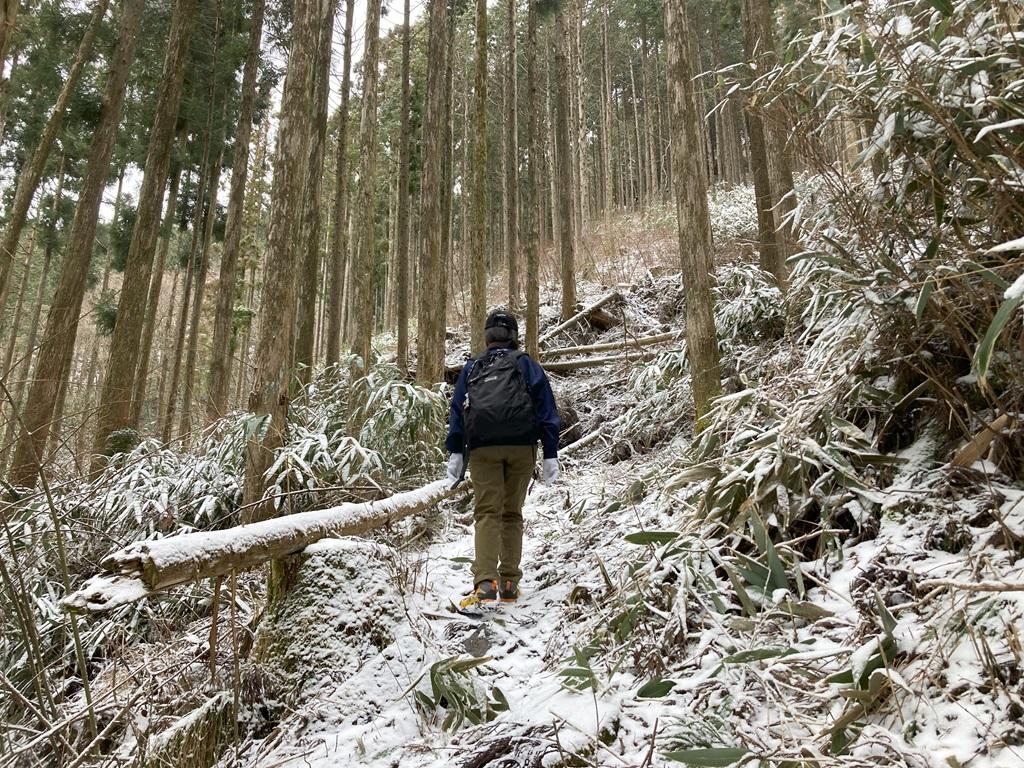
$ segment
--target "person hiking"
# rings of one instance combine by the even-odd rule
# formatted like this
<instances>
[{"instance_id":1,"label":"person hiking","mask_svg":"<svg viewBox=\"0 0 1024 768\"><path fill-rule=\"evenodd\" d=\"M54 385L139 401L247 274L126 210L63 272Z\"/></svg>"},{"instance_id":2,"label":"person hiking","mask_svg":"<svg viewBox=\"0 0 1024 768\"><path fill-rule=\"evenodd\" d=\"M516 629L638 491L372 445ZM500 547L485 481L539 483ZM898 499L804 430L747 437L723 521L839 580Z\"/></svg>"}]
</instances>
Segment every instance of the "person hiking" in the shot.
<instances>
[{"instance_id":1,"label":"person hiking","mask_svg":"<svg viewBox=\"0 0 1024 768\"><path fill-rule=\"evenodd\" d=\"M536 443L540 439L543 451L542 478L545 485L554 484L559 474L557 455L560 420L550 383L542 367L519 349L518 323L512 313L496 309L486 318L485 329L486 352L466 363L458 378L453 395L446 446L450 454L447 477L457 484L465 475L467 456L475 495L474 520L473 602L514 602L518 599L523 530L522 509L536 462Z\"/></svg>"}]
</instances>

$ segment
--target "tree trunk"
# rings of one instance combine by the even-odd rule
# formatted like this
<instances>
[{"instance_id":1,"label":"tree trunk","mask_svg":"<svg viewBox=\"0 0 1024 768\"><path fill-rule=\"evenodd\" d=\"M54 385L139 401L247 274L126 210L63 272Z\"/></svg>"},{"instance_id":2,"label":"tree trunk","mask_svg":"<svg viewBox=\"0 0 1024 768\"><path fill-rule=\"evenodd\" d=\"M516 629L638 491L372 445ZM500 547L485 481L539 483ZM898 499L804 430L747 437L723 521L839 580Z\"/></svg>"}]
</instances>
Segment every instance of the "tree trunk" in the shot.
<instances>
[{"instance_id":1,"label":"tree trunk","mask_svg":"<svg viewBox=\"0 0 1024 768\"><path fill-rule=\"evenodd\" d=\"M340 358L340 347L343 330L345 281L348 251L348 185L347 139L348 133L354 0L346 0L341 101L339 109L339 124L336 151L336 183L334 205L334 219L330 263L330 298L328 316L327 364L337 363Z\"/></svg>"},{"instance_id":2,"label":"tree trunk","mask_svg":"<svg viewBox=\"0 0 1024 768\"><path fill-rule=\"evenodd\" d=\"M587 180L585 162L585 150L586 142L584 121L585 109L585 94L583 74L582 25L582 0L573 0L571 7L572 13L572 22L568 27L569 33L567 41L572 78L570 83L571 111L570 137L572 148L572 158L574 186L574 225L577 241L583 236L587 201Z\"/></svg>"},{"instance_id":3,"label":"tree trunk","mask_svg":"<svg viewBox=\"0 0 1024 768\"><path fill-rule=\"evenodd\" d=\"M699 429L710 407L710 401L720 393L719 357L714 317L713 291L714 279L713 247L704 177L699 166L703 159L700 131L702 116L696 109L697 99L694 93L693 64L690 60L689 31L684 6L666 2L665 10L668 51L668 72L673 122L673 155L681 266L686 309L686 329L688 353L691 363L693 393Z\"/></svg>"},{"instance_id":4,"label":"tree trunk","mask_svg":"<svg viewBox=\"0 0 1024 768\"><path fill-rule=\"evenodd\" d=\"M15 48L11 58L10 75L4 78L3 74L6 69L8 52L11 48L11 42L14 35L20 3L20 0L0 0L0 139L3 136L9 104L8 99L8 92L13 74L18 67L19 49ZM0 298L5 298L5 291L0 288ZM4 302L0 301L0 307Z\"/></svg>"},{"instance_id":5,"label":"tree trunk","mask_svg":"<svg viewBox=\"0 0 1024 768\"><path fill-rule=\"evenodd\" d=\"M508 308L513 311L519 309L521 293L519 272L520 268L519 169L518 116L518 65L517 55L516 0L508 0L508 54L505 77L507 98L506 123L506 225L508 272Z\"/></svg>"},{"instance_id":6,"label":"tree trunk","mask_svg":"<svg viewBox=\"0 0 1024 768\"><path fill-rule=\"evenodd\" d=\"M400 133L397 228L397 324L397 366L403 375L409 371L409 319L410 201L410 108L411 86L410 78L411 38L410 0L404 0L404 21L402 43L401 127Z\"/></svg>"},{"instance_id":7,"label":"tree trunk","mask_svg":"<svg viewBox=\"0 0 1024 768\"><path fill-rule=\"evenodd\" d=\"M576 255L573 157L570 139L570 101L569 90L572 74L567 55L569 43L564 6L558 12L555 19L556 111L555 119L556 155L556 170L555 177L558 193L557 197L561 264L562 301L561 316L563 320L570 318L576 311L575 259Z\"/></svg>"},{"instance_id":8,"label":"tree trunk","mask_svg":"<svg viewBox=\"0 0 1024 768\"><path fill-rule=\"evenodd\" d=\"M2 367L0 371L0 380L6 380L12 367L18 338L20 334L20 326L24 301L27 294L32 265L32 257L38 230L38 224L32 228L29 246L26 253L22 275L12 314L13 319L5 350ZM8 407L5 399L2 403L4 408Z\"/></svg>"},{"instance_id":9,"label":"tree trunk","mask_svg":"<svg viewBox=\"0 0 1024 768\"><path fill-rule=\"evenodd\" d=\"M11 39L17 22L17 17L20 5L20 0L0 0L0 73L5 68Z\"/></svg>"},{"instance_id":10,"label":"tree trunk","mask_svg":"<svg viewBox=\"0 0 1024 768\"><path fill-rule=\"evenodd\" d=\"M64 79L64 84L51 113L44 127L38 144L27 167L19 174L13 202L9 212L7 225L0 240L0 297L5 297L11 266L20 236L55 140L60 131L68 104L76 90L81 73L90 55L95 38L103 20L109 0L98 0L79 47L76 58ZM0 0L0 72L6 59L6 48L19 4L19 0Z\"/></svg>"},{"instance_id":11,"label":"tree trunk","mask_svg":"<svg viewBox=\"0 0 1024 768\"><path fill-rule=\"evenodd\" d=\"M471 288L471 309L469 319L471 335L471 349L474 354L485 350L484 325L487 313L487 274L486 249L487 207L486 199L487 169L486 113L487 109L487 0L476 0L475 33L475 73L474 96L475 103L473 173L473 215L470 280Z\"/></svg>"},{"instance_id":12,"label":"tree trunk","mask_svg":"<svg viewBox=\"0 0 1024 768\"><path fill-rule=\"evenodd\" d=\"M596 317L602 308L610 304L622 305L623 297L618 291L614 291L587 306L563 321L539 338L539 344L545 344L555 338L564 331L584 320L591 320Z\"/></svg>"},{"instance_id":13,"label":"tree trunk","mask_svg":"<svg viewBox=\"0 0 1024 768\"><path fill-rule=\"evenodd\" d=\"M310 82L314 75L320 30L333 22L334 0L295 0L289 57L282 96L272 195L276 214L271 217L255 374L248 406L257 421L264 421L267 430L255 430L247 442L244 503L252 504L262 499L265 486L265 474L278 448L283 445L288 415L292 331L295 317L295 276L301 244L296 239L303 209L303 193L313 126ZM251 507L253 518L269 517L273 511L273 504L261 503Z\"/></svg>"},{"instance_id":14,"label":"tree trunk","mask_svg":"<svg viewBox=\"0 0 1024 768\"><path fill-rule=\"evenodd\" d=\"M171 181L166 212L162 229L164 233L151 281L147 303L148 309L140 345L139 360L140 369L135 378L131 417L131 423L139 424L142 409L144 405L148 375L149 363L160 304L162 285L170 243L173 235L174 219L177 208L177 201L181 175L181 166L179 162L171 172ZM173 294L171 305L173 309Z\"/></svg>"},{"instance_id":15,"label":"tree trunk","mask_svg":"<svg viewBox=\"0 0 1024 768\"><path fill-rule=\"evenodd\" d=\"M222 251L211 355L208 376L208 397L207 420L212 421L226 414L228 407L228 392L231 379L232 361L230 346L233 316L237 265L241 246L245 200L260 54L266 0L255 0L250 21L248 45L242 80L240 109L235 139L234 156L224 241Z\"/></svg>"},{"instance_id":16,"label":"tree trunk","mask_svg":"<svg viewBox=\"0 0 1024 768\"><path fill-rule=\"evenodd\" d=\"M61 275L48 316L46 329L40 350L39 360L22 419L23 423L10 474L12 484L32 488L36 485L59 392L69 370L95 237L98 215L119 125L126 86L137 41L144 0L125 0L116 44L112 57L98 124L91 143L89 157L61 270Z\"/></svg>"},{"instance_id":17,"label":"tree trunk","mask_svg":"<svg viewBox=\"0 0 1024 768\"><path fill-rule=\"evenodd\" d=\"M537 37L538 13L535 2L529 2L528 7L527 34L527 74L528 110L527 133L528 159L528 177L525 201L527 234L526 243L527 301L525 346L527 353L536 358L539 352L539 247L541 214L539 209L540 199L540 178L541 138L539 130L539 100L537 76Z\"/></svg>"},{"instance_id":18,"label":"tree trunk","mask_svg":"<svg viewBox=\"0 0 1024 768\"><path fill-rule=\"evenodd\" d=\"M115 552L104 559L101 566L111 574L92 579L78 591L68 596L64 605L79 611L103 611L139 599L147 593L254 567L299 551L321 539L360 535L380 527L393 524L406 517L431 507L462 490L452 490L450 481L440 480L423 487L373 502L342 504L330 510L317 510L290 515L286 521L263 521L217 531L208 531L137 543ZM131 581L142 589L126 590L120 587Z\"/></svg>"},{"instance_id":19,"label":"tree trunk","mask_svg":"<svg viewBox=\"0 0 1024 768\"><path fill-rule=\"evenodd\" d=\"M612 144L613 140L612 129L613 104L608 35L608 7L606 3L602 10L601 22L602 56L602 119L601 154L602 176L602 203L606 225L610 220L610 216L615 204L613 168L612 163Z\"/></svg>"},{"instance_id":20,"label":"tree trunk","mask_svg":"<svg viewBox=\"0 0 1024 768\"><path fill-rule=\"evenodd\" d=\"M57 220L63 199L63 189L65 174L65 158L62 154L58 173L56 188L52 202L48 232L45 246L42 273L39 280L25 351L14 379L12 396L11 415L0 448L0 474L6 465L10 449L14 440L17 421L16 417L20 410L25 389L30 373L36 342L52 261ZM16 335L12 330L12 342Z\"/></svg>"},{"instance_id":21,"label":"tree trunk","mask_svg":"<svg viewBox=\"0 0 1024 768\"><path fill-rule=\"evenodd\" d=\"M170 441L173 431L174 418L176 413L182 362L185 352L186 337L194 282L202 245L203 215L210 189L209 184L211 169L209 159L211 141L212 121L208 118L204 139L196 199L196 203L193 211L192 232L181 302L173 358L170 364L171 375L162 413L160 428L161 438L165 443ZM208 115L211 107L208 103Z\"/></svg>"},{"instance_id":22,"label":"tree trunk","mask_svg":"<svg viewBox=\"0 0 1024 768\"><path fill-rule=\"evenodd\" d=\"M227 110L226 91L221 91L221 97L224 101L218 135L218 156L212 168L203 222L203 230L191 310L188 349L186 358L182 408L178 434L186 443L191 441L191 424L192 408L197 399L194 389L195 375L197 365L199 336L205 292L206 279L210 260L210 247L217 208L217 194L221 174L223 167ZM217 56L215 51L214 59L216 63Z\"/></svg>"},{"instance_id":23,"label":"tree trunk","mask_svg":"<svg viewBox=\"0 0 1024 768\"><path fill-rule=\"evenodd\" d=\"M163 339L161 346L160 358L161 362L156 417L158 435L162 435L163 425L163 416L168 398L169 372L169 361L174 351L172 334L169 332L172 327L179 285L181 276L180 261L180 242L176 242L175 265L172 287L167 309L165 326L168 330Z\"/></svg>"},{"instance_id":24,"label":"tree trunk","mask_svg":"<svg viewBox=\"0 0 1024 768\"><path fill-rule=\"evenodd\" d=\"M778 241L773 210L774 202L768 163L768 151L764 121L748 104L746 110L746 121L750 150L751 167L754 183L758 222L760 262L761 268L774 275L780 288L784 290L787 282L787 270L784 251ZM757 10L753 5L759 0L743 0L743 25L745 52L749 61L759 59L764 43L759 33L757 21Z\"/></svg>"},{"instance_id":25,"label":"tree trunk","mask_svg":"<svg viewBox=\"0 0 1024 768\"><path fill-rule=\"evenodd\" d=\"M331 41L332 27L326 26L320 30L311 88L311 118L313 122L308 164L303 195L304 207L299 233L299 242L304 250L297 289L297 312L296 335L293 364L296 369L297 386L302 387L309 383L314 362L315 320L319 265L321 253L319 240L321 224L320 209L324 163L324 148L328 115L329 72L331 60Z\"/></svg>"},{"instance_id":26,"label":"tree trunk","mask_svg":"<svg viewBox=\"0 0 1024 768\"><path fill-rule=\"evenodd\" d=\"M371 342L374 328L375 308L374 284L376 203L375 198L377 139L377 92L380 12L381 0L367 0L367 20L364 26L363 91L360 130L359 205L362 212L360 235L355 254L352 306L355 316L354 351L362 366L360 376L368 373L371 362Z\"/></svg>"},{"instance_id":27,"label":"tree trunk","mask_svg":"<svg viewBox=\"0 0 1024 768\"><path fill-rule=\"evenodd\" d=\"M435 298L442 295L446 279L443 235L445 226L443 219L444 147L447 128L446 99L448 18L447 0L430 0L426 98L423 122L423 161L421 226L422 236L420 271L420 299L418 309L417 364L417 381L429 385L441 381L444 373L445 306Z\"/></svg>"},{"instance_id":28,"label":"tree trunk","mask_svg":"<svg viewBox=\"0 0 1024 768\"><path fill-rule=\"evenodd\" d=\"M160 89L148 145L143 181L119 300L117 320L111 340L110 360L99 407L95 444L94 472L103 465L100 456L108 453L107 438L112 431L138 426L130 419L136 373L146 376L147 370L139 365L140 342L147 311L147 304L154 256L185 73L190 39L195 16L196 0L176 0L163 66Z\"/></svg>"},{"instance_id":29,"label":"tree trunk","mask_svg":"<svg viewBox=\"0 0 1024 768\"><path fill-rule=\"evenodd\" d=\"M787 117L779 113L780 107L776 106L770 109L766 120L762 120L770 180L771 200L775 218L778 250L780 285L784 287L788 278L788 268L784 261L795 252L795 234L790 222L785 221L797 206L793 190L793 180L790 155L784 127ZM757 73L765 73L774 68L777 61L771 8L768 0L744 0L745 12L745 42L748 57L757 59Z\"/></svg>"}]
</instances>

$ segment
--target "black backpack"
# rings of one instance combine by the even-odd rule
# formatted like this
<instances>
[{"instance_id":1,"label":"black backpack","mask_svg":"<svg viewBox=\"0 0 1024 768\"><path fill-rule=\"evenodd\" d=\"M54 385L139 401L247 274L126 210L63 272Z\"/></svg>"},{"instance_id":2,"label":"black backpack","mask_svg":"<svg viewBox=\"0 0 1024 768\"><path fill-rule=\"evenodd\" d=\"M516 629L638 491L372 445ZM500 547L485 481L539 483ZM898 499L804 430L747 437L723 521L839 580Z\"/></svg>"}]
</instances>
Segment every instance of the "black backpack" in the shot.
<instances>
[{"instance_id":1,"label":"black backpack","mask_svg":"<svg viewBox=\"0 0 1024 768\"><path fill-rule=\"evenodd\" d=\"M466 437L469 448L498 445L532 445L540 438L540 430L532 398L527 388L519 363L523 353L511 350L483 355L474 362L467 377L467 395L464 408Z\"/></svg>"}]
</instances>

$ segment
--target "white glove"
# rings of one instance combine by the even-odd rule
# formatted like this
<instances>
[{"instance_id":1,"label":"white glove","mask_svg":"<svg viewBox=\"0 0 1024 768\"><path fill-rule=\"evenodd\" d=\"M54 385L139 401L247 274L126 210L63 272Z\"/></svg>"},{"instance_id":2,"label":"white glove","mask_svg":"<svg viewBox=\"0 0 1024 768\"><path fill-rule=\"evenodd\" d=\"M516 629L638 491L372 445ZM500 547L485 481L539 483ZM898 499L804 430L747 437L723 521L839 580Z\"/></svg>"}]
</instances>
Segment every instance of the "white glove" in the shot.
<instances>
[{"instance_id":1,"label":"white glove","mask_svg":"<svg viewBox=\"0 0 1024 768\"><path fill-rule=\"evenodd\" d=\"M557 458L544 458L542 466L543 483L548 486L552 485L556 482L560 472Z\"/></svg>"},{"instance_id":2,"label":"white glove","mask_svg":"<svg viewBox=\"0 0 1024 768\"><path fill-rule=\"evenodd\" d=\"M454 453L450 455L447 464L447 478L453 482L458 482L462 473L464 462L464 456L460 453Z\"/></svg>"}]
</instances>

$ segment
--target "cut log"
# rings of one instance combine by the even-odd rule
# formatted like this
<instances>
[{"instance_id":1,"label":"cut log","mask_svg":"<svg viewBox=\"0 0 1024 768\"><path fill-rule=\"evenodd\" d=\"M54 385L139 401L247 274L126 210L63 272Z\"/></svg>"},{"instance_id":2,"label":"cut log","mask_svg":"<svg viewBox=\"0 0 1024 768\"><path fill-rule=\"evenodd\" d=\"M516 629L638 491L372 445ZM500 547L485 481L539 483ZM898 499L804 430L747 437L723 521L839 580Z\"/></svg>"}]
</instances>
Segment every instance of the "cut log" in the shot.
<instances>
[{"instance_id":1,"label":"cut log","mask_svg":"<svg viewBox=\"0 0 1024 768\"><path fill-rule=\"evenodd\" d=\"M344 504L329 509L305 512L221 530L191 533L162 539L136 542L104 558L101 564L109 573L94 577L61 602L66 609L89 612L108 610L145 597L154 592L190 582L254 568L270 560L292 554L321 539L361 534L424 510L468 488L467 483L452 491L450 480L441 480L418 489L373 502Z\"/></svg>"},{"instance_id":2,"label":"cut log","mask_svg":"<svg viewBox=\"0 0 1024 768\"><path fill-rule=\"evenodd\" d=\"M620 292L613 292L603 297L547 332L539 340L540 344L546 343L568 329L573 327L586 318L594 326L603 330L612 327L619 322L618 318L601 310L611 302L620 303L624 300Z\"/></svg>"},{"instance_id":3,"label":"cut log","mask_svg":"<svg viewBox=\"0 0 1024 768\"><path fill-rule=\"evenodd\" d=\"M1000 435L1012 423L1009 414L1002 414L990 424L985 424L980 432L965 446L960 450L951 462L951 467L966 468L971 466L980 459L996 437Z\"/></svg>"},{"instance_id":4,"label":"cut log","mask_svg":"<svg viewBox=\"0 0 1024 768\"><path fill-rule=\"evenodd\" d=\"M673 331L659 334L619 341L583 346L568 347L542 351L541 355L542 361L550 358L574 355L582 355L594 353L644 347L677 339L683 335L683 331Z\"/></svg>"},{"instance_id":5,"label":"cut log","mask_svg":"<svg viewBox=\"0 0 1024 768\"><path fill-rule=\"evenodd\" d=\"M566 372L580 369L628 363L653 359L663 352L656 350L642 351L610 356L585 358L545 362L541 365L547 372Z\"/></svg>"}]
</instances>

